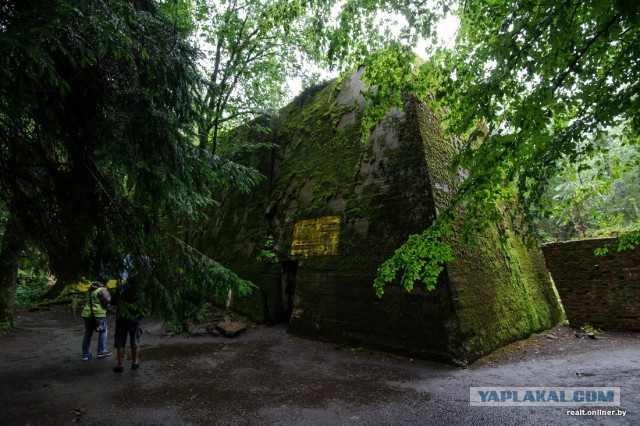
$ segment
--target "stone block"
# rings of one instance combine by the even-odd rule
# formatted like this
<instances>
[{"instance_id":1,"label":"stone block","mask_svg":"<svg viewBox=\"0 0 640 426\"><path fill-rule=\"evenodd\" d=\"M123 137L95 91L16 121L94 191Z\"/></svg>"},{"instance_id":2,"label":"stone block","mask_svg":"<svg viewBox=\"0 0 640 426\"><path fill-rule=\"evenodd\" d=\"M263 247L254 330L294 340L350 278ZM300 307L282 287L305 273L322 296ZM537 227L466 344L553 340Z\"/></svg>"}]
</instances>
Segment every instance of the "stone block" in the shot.
<instances>
[{"instance_id":1,"label":"stone block","mask_svg":"<svg viewBox=\"0 0 640 426\"><path fill-rule=\"evenodd\" d=\"M227 337L234 337L247 330L247 325L241 322L222 322L218 323L216 328L220 331L220 333Z\"/></svg>"}]
</instances>

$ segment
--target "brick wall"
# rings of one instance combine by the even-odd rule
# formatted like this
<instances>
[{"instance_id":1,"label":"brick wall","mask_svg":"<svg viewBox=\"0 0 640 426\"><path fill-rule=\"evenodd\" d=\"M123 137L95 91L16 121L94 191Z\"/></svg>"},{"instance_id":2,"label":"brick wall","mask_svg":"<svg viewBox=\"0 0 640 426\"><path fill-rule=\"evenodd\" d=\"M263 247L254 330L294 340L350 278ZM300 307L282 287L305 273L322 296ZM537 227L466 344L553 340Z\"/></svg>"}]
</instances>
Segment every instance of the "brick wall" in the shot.
<instances>
[{"instance_id":1,"label":"brick wall","mask_svg":"<svg viewBox=\"0 0 640 426\"><path fill-rule=\"evenodd\" d=\"M549 244L542 247L545 259L565 309L566 316L572 326L577 327L587 324L605 330L640 330L640 249L617 252L615 239L593 239ZM609 253L603 256L595 256L594 250L606 245L610 246Z\"/></svg>"}]
</instances>

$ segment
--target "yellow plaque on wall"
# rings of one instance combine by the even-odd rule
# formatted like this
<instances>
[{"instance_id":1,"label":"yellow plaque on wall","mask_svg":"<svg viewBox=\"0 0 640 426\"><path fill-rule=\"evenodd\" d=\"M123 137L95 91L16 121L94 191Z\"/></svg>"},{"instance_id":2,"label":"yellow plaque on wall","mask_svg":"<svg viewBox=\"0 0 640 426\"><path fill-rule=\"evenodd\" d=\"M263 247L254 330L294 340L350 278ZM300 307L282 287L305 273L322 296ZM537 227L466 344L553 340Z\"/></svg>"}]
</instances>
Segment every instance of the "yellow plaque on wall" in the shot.
<instances>
[{"instance_id":1,"label":"yellow plaque on wall","mask_svg":"<svg viewBox=\"0 0 640 426\"><path fill-rule=\"evenodd\" d=\"M296 223L294 229L294 233L291 251L291 255L315 256L332 255L337 255L339 239L340 218L336 216L329 216L316 219L301 220Z\"/></svg>"}]
</instances>

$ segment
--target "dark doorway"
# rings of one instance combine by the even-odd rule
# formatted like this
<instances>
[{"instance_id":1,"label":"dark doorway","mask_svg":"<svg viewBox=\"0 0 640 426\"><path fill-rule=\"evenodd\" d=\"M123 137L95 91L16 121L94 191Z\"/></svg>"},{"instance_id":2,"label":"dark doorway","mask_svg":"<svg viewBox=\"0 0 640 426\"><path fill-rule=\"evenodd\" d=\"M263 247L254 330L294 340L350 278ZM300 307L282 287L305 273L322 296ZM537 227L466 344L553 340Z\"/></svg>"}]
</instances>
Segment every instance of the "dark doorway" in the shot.
<instances>
[{"instance_id":1,"label":"dark doorway","mask_svg":"<svg viewBox=\"0 0 640 426\"><path fill-rule=\"evenodd\" d=\"M298 265L298 260L295 260L282 261L281 286L281 290L282 310L284 315L284 319L287 323L290 320L293 310L295 294L296 280Z\"/></svg>"}]
</instances>

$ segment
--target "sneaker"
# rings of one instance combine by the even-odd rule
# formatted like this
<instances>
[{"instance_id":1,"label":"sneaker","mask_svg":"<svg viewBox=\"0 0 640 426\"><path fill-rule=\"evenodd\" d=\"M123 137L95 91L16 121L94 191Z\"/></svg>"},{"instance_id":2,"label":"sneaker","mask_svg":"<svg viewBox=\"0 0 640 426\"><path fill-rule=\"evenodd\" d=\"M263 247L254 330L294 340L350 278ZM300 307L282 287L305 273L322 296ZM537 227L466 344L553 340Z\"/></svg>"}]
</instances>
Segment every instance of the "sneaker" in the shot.
<instances>
[{"instance_id":1,"label":"sneaker","mask_svg":"<svg viewBox=\"0 0 640 426\"><path fill-rule=\"evenodd\" d=\"M140 367L140 363L136 362L132 363L132 367L131 365L132 370L135 370L139 368Z\"/></svg>"},{"instance_id":2,"label":"sneaker","mask_svg":"<svg viewBox=\"0 0 640 426\"><path fill-rule=\"evenodd\" d=\"M82 360L82 361L86 361L92 358L92 354L88 354L90 355L83 355Z\"/></svg>"},{"instance_id":3,"label":"sneaker","mask_svg":"<svg viewBox=\"0 0 640 426\"><path fill-rule=\"evenodd\" d=\"M121 365L117 365L117 366L113 368L113 372L118 373L124 372L123 371L123 366Z\"/></svg>"},{"instance_id":4,"label":"sneaker","mask_svg":"<svg viewBox=\"0 0 640 426\"><path fill-rule=\"evenodd\" d=\"M102 358L110 356L112 353L111 351L108 351L101 353L97 355L97 358Z\"/></svg>"}]
</instances>

